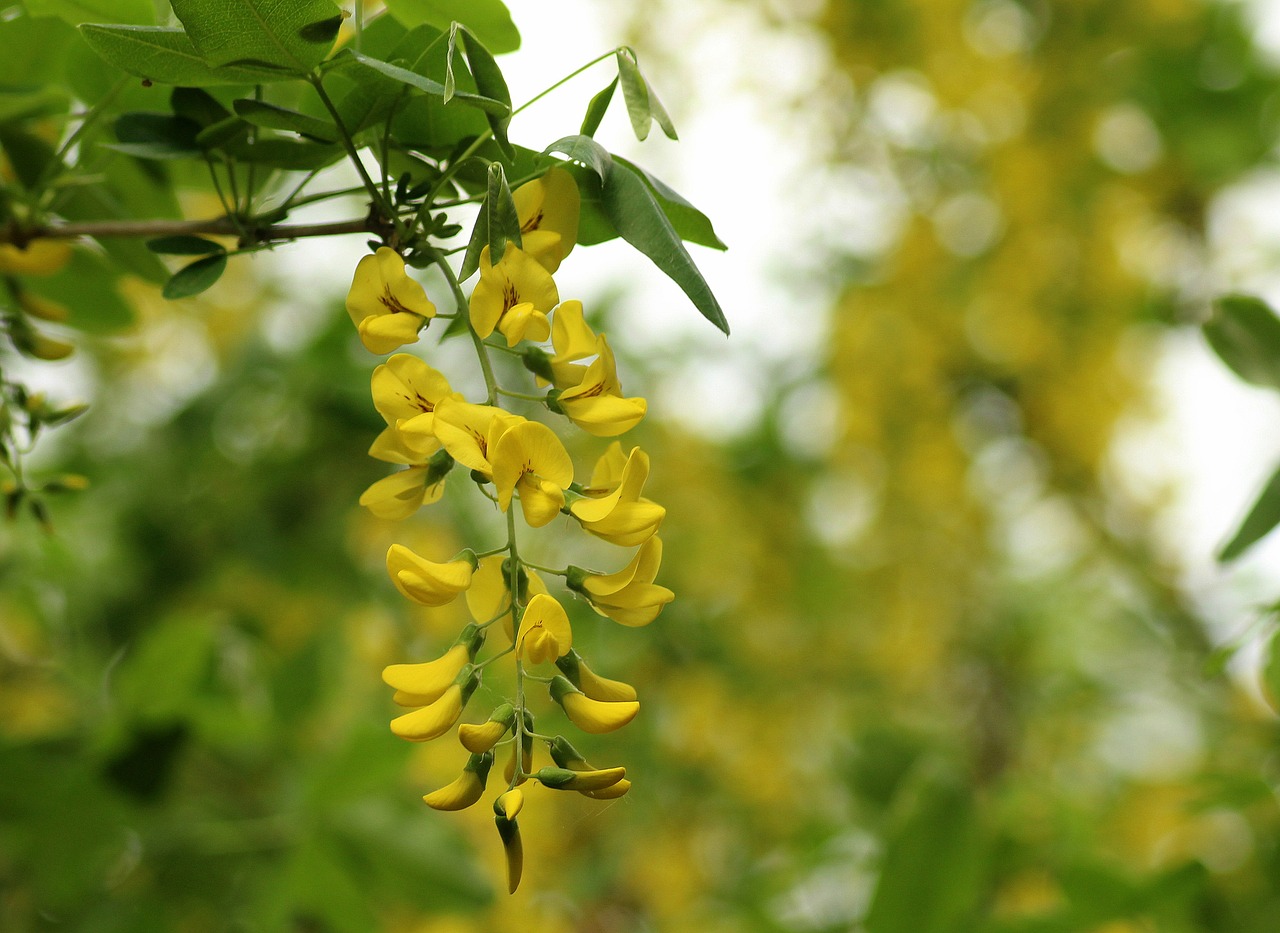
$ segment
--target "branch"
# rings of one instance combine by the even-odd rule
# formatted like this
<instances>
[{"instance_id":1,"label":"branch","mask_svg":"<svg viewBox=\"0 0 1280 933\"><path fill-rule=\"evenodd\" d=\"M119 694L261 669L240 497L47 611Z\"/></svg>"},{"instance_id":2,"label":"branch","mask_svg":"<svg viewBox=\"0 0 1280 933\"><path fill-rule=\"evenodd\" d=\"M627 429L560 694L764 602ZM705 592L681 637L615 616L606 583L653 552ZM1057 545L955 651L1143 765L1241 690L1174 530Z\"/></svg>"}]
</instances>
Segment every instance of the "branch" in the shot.
<instances>
[{"instance_id":1,"label":"branch","mask_svg":"<svg viewBox=\"0 0 1280 933\"><path fill-rule=\"evenodd\" d=\"M65 239L83 237L153 237L202 234L240 236L241 245L355 233L371 233L382 236L388 232L387 225L370 216L362 219L313 224L249 226L238 228L227 216L204 220L173 221L165 220L137 220L72 222L23 228L13 224L0 228L0 244L12 244L24 248L28 242L39 239Z\"/></svg>"}]
</instances>

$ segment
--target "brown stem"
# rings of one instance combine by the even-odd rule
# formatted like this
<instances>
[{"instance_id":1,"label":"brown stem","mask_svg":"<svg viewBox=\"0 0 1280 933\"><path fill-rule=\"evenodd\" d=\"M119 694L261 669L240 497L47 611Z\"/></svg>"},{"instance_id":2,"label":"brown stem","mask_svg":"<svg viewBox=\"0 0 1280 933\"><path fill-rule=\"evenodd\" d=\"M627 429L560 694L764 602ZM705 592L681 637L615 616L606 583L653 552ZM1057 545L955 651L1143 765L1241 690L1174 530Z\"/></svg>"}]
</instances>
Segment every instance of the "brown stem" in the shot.
<instances>
[{"instance_id":1,"label":"brown stem","mask_svg":"<svg viewBox=\"0 0 1280 933\"><path fill-rule=\"evenodd\" d=\"M22 247L35 239L62 239L84 237L154 237L201 234L224 235L241 235L241 245L354 233L373 233L381 236L388 232L385 225L371 216L362 219L313 224L269 225L237 229L229 218L221 217L204 220L138 220L70 222L22 228L12 224L0 228L0 244L12 244Z\"/></svg>"}]
</instances>

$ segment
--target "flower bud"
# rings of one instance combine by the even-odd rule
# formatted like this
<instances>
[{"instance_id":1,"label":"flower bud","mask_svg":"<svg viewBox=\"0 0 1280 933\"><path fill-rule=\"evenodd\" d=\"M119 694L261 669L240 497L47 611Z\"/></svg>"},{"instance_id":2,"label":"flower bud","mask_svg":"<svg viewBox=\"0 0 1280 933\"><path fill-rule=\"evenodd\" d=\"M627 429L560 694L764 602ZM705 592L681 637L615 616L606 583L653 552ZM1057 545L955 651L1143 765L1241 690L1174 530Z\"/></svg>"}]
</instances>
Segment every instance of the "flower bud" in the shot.
<instances>
[{"instance_id":1,"label":"flower bud","mask_svg":"<svg viewBox=\"0 0 1280 933\"><path fill-rule=\"evenodd\" d=\"M598 791L612 786L625 777L625 768L621 767L597 770L577 770L555 767L544 767L531 776L548 788L581 791Z\"/></svg>"},{"instance_id":2,"label":"flower bud","mask_svg":"<svg viewBox=\"0 0 1280 933\"><path fill-rule=\"evenodd\" d=\"M410 741L426 741L436 738L449 730L459 717L466 703L479 683L479 675L473 670L464 669L455 682L433 703L393 719L390 726L393 733Z\"/></svg>"},{"instance_id":3,"label":"flower bud","mask_svg":"<svg viewBox=\"0 0 1280 933\"><path fill-rule=\"evenodd\" d=\"M495 800L493 807L495 814L513 821L523 807L524 797L523 791L518 788L514 788L506 791Z\"/></svg>"},{"instance_id":4,"label":"flower bud","mask_svg":"<svg viewBox=\"0 0 1280 933\"><path fill-rule=\"evenodd\" d=\"M557 659L556 665L569 680L585 694L592 699L606 702L633 701L637 699L636 691L631 685L599 676L591 670L576 651L570 650L564 657Z\"/></svg>"},{"instance_id":5,"label":"flower bud","mask_svg":"<svg viewBox=\"0 0 1280 933\"><path fill-rule=\"evenodd\" d=\"M495 817L495 824L498 830L503 846L507 864L508 884L509 893L514 893L520 883L523 866L523 849L517 821L500 815Z\"/></svg>"},{"instance_id":6,"label":"flower bud","mask_svg":"<svg viewBox=\"0 0 1280 933\"><path fill-rule=\"evenodd\" d=\"M513 706L507 702L493 710L488 721L482 724L462 724L458 733L461 744L473 753L485 752L493 747L510 729L514 723L515 713Z\"/></svg>"}]
</instances>

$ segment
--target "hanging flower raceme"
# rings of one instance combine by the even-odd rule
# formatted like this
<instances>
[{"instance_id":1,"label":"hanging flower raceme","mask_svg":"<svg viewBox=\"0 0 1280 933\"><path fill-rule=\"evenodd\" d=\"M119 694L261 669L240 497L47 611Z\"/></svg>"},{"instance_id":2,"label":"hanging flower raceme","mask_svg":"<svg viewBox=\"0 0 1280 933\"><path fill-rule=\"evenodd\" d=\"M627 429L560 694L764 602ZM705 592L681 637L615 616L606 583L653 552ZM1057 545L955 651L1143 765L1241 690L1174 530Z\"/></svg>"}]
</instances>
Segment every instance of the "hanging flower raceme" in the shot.
<instances>
[{"instance_id":1,"label":"hanging flower raceme","mask_svg":"<svg viewBox=\"0 0 1280 933\"><path fill-rule=\"evenodd\" d=\"M375 354L384 354L417 340L420 330L437 312L420 284L406 274L404 260L393 249L381 247L371 256L365 256L358 264L346 301L346 307L365 347Z\"/></svg>"},{"instance_id":2,"label":"hanging flower raceme","mask_svg":"<svg viewBox=\"0 0 1280 933\"><path fill-rule=\"evenodd\" d=\"M646 453L614 442L596 462L589 485L576 485L574 461L557 432L558 415L597 437L614 437L634 427L647 413L645 399L623 397L610 342L586 323L580 301L560 301L552 274L575 246L580 200L571 174L556 168L511 193L520 228L494 263L487 245L477 249L479 278L468 299L454 287L458 311L478 350L487 393L483 402L467 401L444 374L414 354L396 353L374 370L370 392L386 426L370 448L371 456L404 468L370 485L359 501L378 517L401 520L444 496L446 476L459 465L507 522L507 541L437 563L397 543L386 555L387 574L400 594L420 606L444 607L463 595L473 621L443 654L431 661L387 666L382 675L405 712L390 721L393 734L410 741L429 741L453 730L468 756L454 780L423 795L425 804L439 810L463 809L480 801L499 758L504 786L494 801L495 822L506 856L510 891L523 875L523 847L516 818L537 793L570 791L602 801L622 796L631 787L623 767L593 768L566 739L539 730L526 680L543 680L549 684L549 713L592 735L613 732L633 720L641 708L633 686L595 673L577 650L568 608L520 553L513 502L529 528L540 530L567 513L588 532L618 546L639 548L624 568L608 574L571 566L542 572L559 577L598 614L632 627L650 624L674 595L656 582L663 548L656 535L666 510L642 496L650 465ZM412 341L434 309L391 249L362 260L347 304L367 346L378 353ZM492 708L464 716L488 666L508 655L516 673L516 695L498 698ZM538 387L551 387L545 398L498 383L489 351L524 344L518 355ZM503 407L508 398L522 400L524 415ZM555 665L550 679L531 672L540 665ZM492 632L496 639L487 658L478 658Z\"/></svg>"}]
</instances>

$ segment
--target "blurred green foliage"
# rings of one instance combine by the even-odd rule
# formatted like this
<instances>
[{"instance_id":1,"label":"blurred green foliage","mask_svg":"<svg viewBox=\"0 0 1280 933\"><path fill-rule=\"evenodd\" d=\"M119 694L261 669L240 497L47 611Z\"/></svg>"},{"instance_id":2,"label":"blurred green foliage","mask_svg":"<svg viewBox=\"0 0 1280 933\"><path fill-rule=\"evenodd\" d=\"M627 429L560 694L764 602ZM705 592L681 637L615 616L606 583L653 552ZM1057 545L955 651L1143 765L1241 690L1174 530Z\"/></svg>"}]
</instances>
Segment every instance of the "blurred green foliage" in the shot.
<instances>
[{"instance_id":1,"label":"blurred green foliage","mask_svg":"<svg viewBox=\"0 0 1280 933\"><path fill-rule=\"evenodd\" d=\"M854 167L881 151L907 207L902 234L877 256L832 257L832 268L858 270L832 315L830 353L802 386L778 387L754 431L721 445L651 422L638 440L654 457L653 498L667 506L665 583L679 598L650 629L597 640L590 613L575 613L575 629L610 674L640 685L644 711L620 739L635 788L619 804L541 799L526 811L527 878L518 896L502 896L487 813L445 819L417 802L456 768L447 750L405 748L384 728L391 711L376 673L388 662L433 655L456 626L451 608L408 613L379 567L389 528L353 507L379 470L362 452L380 426L338 297L321 325L284 349L262 337L261 318L311 296L276 294L242 267L198 301L172 304L118 270L159 281L126 252L32 285L96 322L85 329L133 334L94 342L95 411L46 452L48 468L89 475L90 491L54 502L52 538L23 523L0 526L0 930L120 931L838 931L877 933L1271 933L1280 907L1275 717L1235 679L1203 673L1215 660L1194 600L1154 548L1150 509L1111 477L1107 451L1119 419L1142 406L1148 374L1128 347L1154 329L1186 326L1199 312L1152 235L1199 244L1214 193L1263 162L1274 146L1280 82L1253 45L1235 4L1169 0L1041 2L933 0L828 0L816 21L859 105L830 141ZM787 402L815 385L833 391L839 411L828 452L817 458L790 442ZM868 102L908 91L933 101L917 133L890 133ZM420 521L416 534L462 540L483 519L449 499ZM630 386L653 387L660 361L629 358ZM141 184L135 162L111 160L106 184Z\"/></svg>"}]
</instances>

